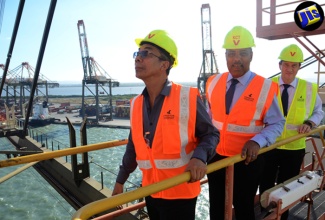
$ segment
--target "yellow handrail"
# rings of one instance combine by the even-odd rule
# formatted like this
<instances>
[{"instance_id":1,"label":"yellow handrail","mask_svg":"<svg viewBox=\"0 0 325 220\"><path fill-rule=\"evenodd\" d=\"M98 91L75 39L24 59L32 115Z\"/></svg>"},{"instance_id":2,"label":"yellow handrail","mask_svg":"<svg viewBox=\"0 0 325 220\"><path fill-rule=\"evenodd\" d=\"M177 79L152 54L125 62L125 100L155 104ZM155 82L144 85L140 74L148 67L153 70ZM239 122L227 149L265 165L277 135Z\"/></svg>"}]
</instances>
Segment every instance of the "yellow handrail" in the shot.
<instances>
[{"instance_id":1,"label":"yellow handrail","mask_svg":"<svg viewBox=\"0 0 325 220\"><path fill-rule=\"evenodd\" d=\"M6 181L16 175L27 169L37 163L38 162L32 162L30 163L29 163L23 166L8 174L3 177L0 178L0 183L2 183Z\"/></svg>"},{"instance_id":2,"label":"yellow handrail","mask_svg":"<svg viewBox=\"0 0 325 220\"><path fill-rule=\"evenodd\" d=\"M160 191L164 190L188 181L190 180L190 175L189 171L184 173L176 176L162 181L160 182L143 187L141 187L135 190L127 192L107 198L96 201L88 204L79 209L72 217L73 220L82 220L90 218L90 217L121 205L144 197ZM283 145L299 139L321 131L325 129L325 124L314 129L308 133L303 134L299 134L279 141L268 147L262 148L258 153L261 154ZM213 163L207 166L207 173L210 173L214 171L228 166L241 161L244 160L239 154Z\"/></svg>"},{"instance_id":3,"label":"yellow handrail","mask_svg":"<svg viewBox=\"0 0 325 220\"><path fill-rule=\"evenodd\" d=\"M32 162L46 160L64 156L87 152L92 151L108 148L121 145L127 144L128 140L126 139L122 139L124 140L115 140L101 143L85 145L86 146L80 146L72 148L65 149L48 152L41 153L37 154L22 156L5 160L0 161L0 168L5 167L17 165Z\"/></svg>"}]
</instances>

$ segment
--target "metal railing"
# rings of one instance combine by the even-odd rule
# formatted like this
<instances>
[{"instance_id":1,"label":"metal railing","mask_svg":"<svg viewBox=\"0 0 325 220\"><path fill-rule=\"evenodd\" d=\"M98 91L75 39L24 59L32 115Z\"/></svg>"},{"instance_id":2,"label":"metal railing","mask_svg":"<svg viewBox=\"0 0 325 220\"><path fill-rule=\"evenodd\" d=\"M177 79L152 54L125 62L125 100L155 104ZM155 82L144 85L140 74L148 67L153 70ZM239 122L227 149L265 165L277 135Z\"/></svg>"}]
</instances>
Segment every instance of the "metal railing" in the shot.
<instances>
[{"instance_id":1,"label":"metal railing","mask_svg":"<svg viewBox=\"0 0 325 220\"><path fill-rule=\"evenodd\" d=\"M160 182L117 195L111 197L96 201L85 206L78 210L74 215L72 219L76 220L83 219L87 219L92 216L106 211L117 206L131 202L152 194L172 187L179 184L189 181L191 173L187 172L182 174ZM127 144L127 139L123 140L115 140L103 143L91 144L84 146L80 146L77 148L73 148L58 150L51 152L47 152L36 154L23 156L6 160L0 161L0 168L33 162L41 161L69 155L87 152ZM277 142L269 147L262 148L258 154L262 154L275 148L288 143L311 135L319 132L323 144L324 140L321 132L325 130L325 125L322 125L305 134L300 134ZM216 170L227 167L232 175L232 169L234 164L243 160L239 154L208 165L207 169L207 173L210 173ZM232 199L232 187L228 187L226 195L227 199L226 212L227 219L231 219L232 211L231 213ZM228 178L230 182L228 186L232 186L232 178Z\"/></svg>"},{"instance_id":2,"label":"metal railing","mask_svg":"<svg viewBox=\"0 0 325 220\"><path fill-rule=\"evenodd\" d=\"M103 149L127 144L128 140L127 139L123 139L121 140L114 140L106 142L101 143L91 144L84 146L80 146L76 148L63 149L54 151L52 152L45 152L37 154L23 156L0 161L0 168L5 167L28 163L31 162L47 160L55 158L60 157L76 154Z\"/></svg>"},{"instance_id":3,"label":"metal railing","mask_svg":"<svg viewBox=\"0 0 325 220\"><path fill-rule=\"evenodd\" d=\"M41 143L41 146L46 148L47 149L51 149L52 151L57 150L69 148L70 146L57 140L54 138L50 137L41 131L36 128L30 127L29 125L28 130L29 137L30 137L40 143Z\"/></svg>"},{"instance_id":4,"label":"metal railing","mask_svg":"<svg viewBox=\"0 0 325 220\"><path fill-rule=\"evenodd\" d=\"M40 144L42 148L48 149L54 151L65 149L69 149L70 147L69 145L64 143L65 142L60 141L36 128L29 125L28 129L28 133L29 137L36 141ZM101 183L103 190L105 183L111 183L112 176L118 176L115 172L110 169L103 166L97 163L92 156L88 155L89 159L90 157L89 163L91 170L95 172L93 178L97 181ZM7 156L8 159L14 157L28 155L32 153L25 150L20 151L8 151ZM71 163L71 158L69 154L63 157L66 163ZM139 184L136 184L130 181L127 181L128 184L133 187L139 187ZM124 142L120 142L122 143L115 146L120 146L124 144ZM20 167L19 171L15 175L20 173L22 171ZM7 180L7 177L2 177ZM105 147L102 148L105 149ZM39 153L41 152L36 152Z\"/></svg>"},{"instance_id":5,"label":"metal railing","mask_svg":"<svg viewBox=\"0 0 325 220\"><path fill-rule=\"evenodd\" d=\"M72 220L80 220L87 219L95 215L116 207L123 204L139 199L180 184L186 182L190 181L190 174L191 173L187 172L160 182L143 187L137 189L132 191L127 192L107 198L96 201L86 205L80 209L73 215ZM325 130L325 124L305 134L299 134L295 136L287 138L277 142L269 147L262 148L258 153L261 154L274 149L278 147L291 142L308 136L317 133L319 133L323 141L323 137L321 131ZM229 174L233 176L233 165L238 162L244 160L239 154L213 163L207 166L207 174L222 168L229 167ZM228 187L226 193L226 201L225 215L226 219L232 219L232 211L232 188L233 187ZM231 178L225 178L230 181L229 185L227 184L225 185L231 186L233 179Z\"/></svg>"}]
</instances>

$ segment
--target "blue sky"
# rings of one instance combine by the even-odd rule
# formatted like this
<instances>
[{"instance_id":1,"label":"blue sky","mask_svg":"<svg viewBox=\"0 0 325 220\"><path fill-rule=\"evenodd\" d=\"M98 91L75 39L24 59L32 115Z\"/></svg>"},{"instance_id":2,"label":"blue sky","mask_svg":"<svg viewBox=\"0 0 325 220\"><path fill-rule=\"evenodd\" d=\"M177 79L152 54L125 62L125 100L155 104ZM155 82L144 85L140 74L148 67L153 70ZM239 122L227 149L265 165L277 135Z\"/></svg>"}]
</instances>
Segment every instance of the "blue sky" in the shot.
<instances>
[{"instance_id":1,"label":"blue sky","mask_svg":"<svg viewBox=\"0 0 325 220\"><path fill-rule=\"evenodd\" d=\"M254 55L251 65L251 70L265 77L271 76L278 72L278 56L283 47L293 43L300 44L294 39L288 39L271 41L256 38L256 0L233 0L223 1L219 0L209 1L197 0L193 1L171 0L158 1L154 0L67 0L58 0L40 72L52 81L81 82L83 73L77 25L78 20L84 20L90 55L102 66L111 77L121 82L142 82L134 75L134 61L132 57L133 52L138 49L134 41L135 38L144 37L153 29L163 29L169 32L178 46L179 60L179 65L171 71L169 78L176 82L196 82L199 75L202 63L201 9L202 4L209 3L211 10L212 46L215 53L218 67L220 72L227 71L223 48L222 47L224 36L234 25L241 25L249 29L255 38L256 48L253 49ZM40 45L51 0L26 0L24 9L9 69L13 69L23 62L28 62L31 66L36 67ZM0 36L0 63L5 64L13 28L19 3L19 0L6 0ZM299 76L316 81L317 64L313 64L310 68L300 71ZM324 50L324 35L308 37L318 46ZM305 57L311 56L307 50L303 49ZM292 16L284 19L294 19ZM320 67L323 72L325 67ZM320 1L314 1L320 4Z\"/></svg>"}]
</instances>

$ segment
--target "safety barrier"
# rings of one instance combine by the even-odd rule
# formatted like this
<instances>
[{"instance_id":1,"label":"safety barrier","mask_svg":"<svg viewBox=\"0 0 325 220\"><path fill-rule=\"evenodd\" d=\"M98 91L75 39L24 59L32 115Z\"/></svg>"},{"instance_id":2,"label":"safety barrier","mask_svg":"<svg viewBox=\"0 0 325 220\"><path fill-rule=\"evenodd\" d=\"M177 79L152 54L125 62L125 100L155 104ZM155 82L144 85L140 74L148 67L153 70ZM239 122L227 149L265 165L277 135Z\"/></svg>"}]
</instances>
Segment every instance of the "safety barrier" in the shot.
<instances>
[{"instance_id":1,"label":"safety barrier","mask_svg":"<svg viewBox=\"0 0 325 220\"><path fill-rule=\"evenodd\" d=\"M135 190L96 201L86 205L80 209L73 215L72 220L80 220L87 219L95 215L116 207L123 204L148 196L152 194L172 187L188 181L190 180L190 174L191 173L187 172L180 175L165 180L160 182L143 187L139 188ZM281 140L270 146L265 148L263 148L259 151L259 155L264 153L280 146L310 135L317 133L319 133L321 138L323 138L321 131L325 130L325 126L322 125L305 134L299 134L295 136ZM233 165L238 162L245 160L239 155L234 155L236 156L229 157L220 161L215 162L207 166L207 173L210 173L221 168L230 167L229 173L232 174ZM226 206L225 215L227 219L232 219L232 200L232 178L229 178L230 183L227 190L226 201L227 201Z\"/></svg>"},{"instance_id":2,"label":"safety barrier","mask_svg":"<svg viewBox=\"0 0 325 220\"><path fill-rule=\"evenodd\" d=\"M129 213L136 210L142 210L146 205L145 201L142 201L135 204L128 206L127 207L120 210L117 210L101 216L93 218L95 219L93 220L106 220L113 219L118 216L128 213ZM200 181L200 185L205 184L209 181L206 178L201 180ZM137 214L140 219L142 219L141 217L144 215L146 215L146 213L138 212Z\"/></svg>"},{"instance_id":3,"label":"safety barrier","mask_svg":"<svg viewBox=\"0 0 325 220\"><path fill-rule=\"evenodd\" d=\"M28 133L29 137L33 139L39 143L42 149L48 149L54 151L65 149L69 149L70 148L69 144L66 144L55 139L49 135L36 128L29 126L28 129ZM89 159L89 166L97 175L92 178L97 178L96 180L101 183L101 189L104 189L105 184L109 183L115 178L111 176L116 176L116 173L110 169L104 167L97 163L92 156L88 155ZM22 168L20 168L3 177L0 177L0 181L5 181L9 179L23 171ZM9 153L13 155L12 157L10 155L6 157L9 158L18 158L17 155L21 156L26 155L32 155L33 151L27 154L27 150L23 150L21 154L16 154L13 152L19 152L17 151L8 152L7 156ZM68 153L63 157L66 163L71 163L70 153ZM126 181L129 185L135 187L139 187L139 184L130 181ZM125 145L126 141L122 141L118 144L113 146ZM104 149L107 147L105 143L102 148ZM27 166L24 170L28 168ZM36 152L39 153L41 152ZM23 157L18 157L21 158Z\"/></svg>"},{"instance_id":4,"label":"safety barrier","mask_svg":"<svg viewBox=\"0 0 325 220\"><path fill-rule=\"evenodd\" d=\"M28 126L28 132L29 136L38 142L47 149L49 149L49 147L52 151L57 150L68 148L71 147L67 144L65 144L48 136L49 135L45 134L38 129L30 126Z\"/></svg>"},{"instance_id":5,"label":"safety barrier","mask_svg":"<svg viewBox=\"0 0 325 220\"><path fill-rule=\"evenodd\" d=\"M0 183L2 183L13 177L18 174L32 166L38 162L31 162L31 163L24 165L26 166L21 167L14 171L10 173L5 176L0 178Z\"/></svg>"},{"instance_id":6,"label":"safety barrier","mask_svg":"<svg viewBox=\"0 0 325 220\"><path fill-rule=\"evenodd\" d=\"M189 181L190 177L189 171L180 175L149 186L139 188L135 190L91 203L78 210L73 217L74 220L81 219L87 219L90 217L122 204L125 204L171 187ZM0 161L0 168L21 164L45 160L51 159L64 156L87 152L126 144L128 140L124 139L125 140L116 140L102 143L92 144L85 146L80 146L76 148L72 148L54 151L55 152L46 152L38 154L23 156L2 161ZM316 128L310 132L305 134L300 134L280 141L266 148L262 148L258 154L261 154L280 146L304 137L306 137L319 132L322 142L324 143L321 131L325 130L325 125ZM236 155L211 164L207 168L207 173L209 173L222 168L230 167L230 174L231 172L231 168L234 164L243 160L240 155ZM228 198L228 211L225 212L230 220L232 213L231 210L232 200ZM232 179L230 178L229 188L227 192L229 198L232 198L232 186L231 188ZM323 159L319 156L319 160Z\"/></svg>"},{"instance_id":7,"label":"safety barrier","mask_svg":"<svg viewBox=\"0 0 325 220\"><path fill-rule=\"evenodd\" d=\"M322 143L322 152L321 156L318 149L314 139L312 137L308 137L306 138L306 142L310 141L313 147L315 154L315 155L317 158L315 169L318 170L320 166L321 170L325 170L324 167L323 163L321 163L322 159L324 158L325 150L325 144L324 139L322 135L320 135ZM305 166L303 163L302 166L301 170L304 171L314 169L314 167L311 167L312 164Z\"/></svg>"},{"instance_id":8,"label":"safety barrier","mask_svg":"<svg viewBox=\"0 0 325 220\"><path fill-rule=\"evenodd\" d=\"M127 139L123 139L121 140L116 140L100 143L94 144L90 144L85 146L81 146L74 148L64 149L51 152L45 152L37 154L23 156L0 161L0 168L5 167L28 163L30 162L41 161L55 158L60 157L81 153L98 150L112 147L127 144L128 140Z\"/></svg>"}]
</instances>

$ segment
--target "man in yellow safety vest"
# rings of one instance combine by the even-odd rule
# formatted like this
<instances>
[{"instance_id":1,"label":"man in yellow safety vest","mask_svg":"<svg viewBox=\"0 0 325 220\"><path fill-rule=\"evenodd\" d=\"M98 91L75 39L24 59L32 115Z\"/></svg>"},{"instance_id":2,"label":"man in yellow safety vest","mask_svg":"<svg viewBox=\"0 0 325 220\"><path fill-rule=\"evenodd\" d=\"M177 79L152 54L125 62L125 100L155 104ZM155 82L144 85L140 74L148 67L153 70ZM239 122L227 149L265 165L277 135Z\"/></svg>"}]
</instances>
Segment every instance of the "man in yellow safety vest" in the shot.
<instances>
[{"instance_id":1,"label":"man in yellow safety vest","mask_svg":"<svg viewBox=\"0 0 325 220\"><path fill-rule=\"evenodd\" d=\"M296 77L302 62L304 61L302 51L296 44L291 44L282 50L279 57L280 61L279 66L282 75L271 79L278 84L279 90L277 98L286 121L283 132L278 139L283 139L302 133L308 133L314 127L319 125L324 116L324 112L322 110L322 102L318 94L318 89L316 84ZM305 150L306 146L304 137L268 152L263 155L265 159L265 164L259 190L261 195L265 190L273 187L275 183L279 184L299 174L301 165L305 154ZM289 212L287 211L280 216L282 220L287 219Z\"/></svg>"}]
</instances>

